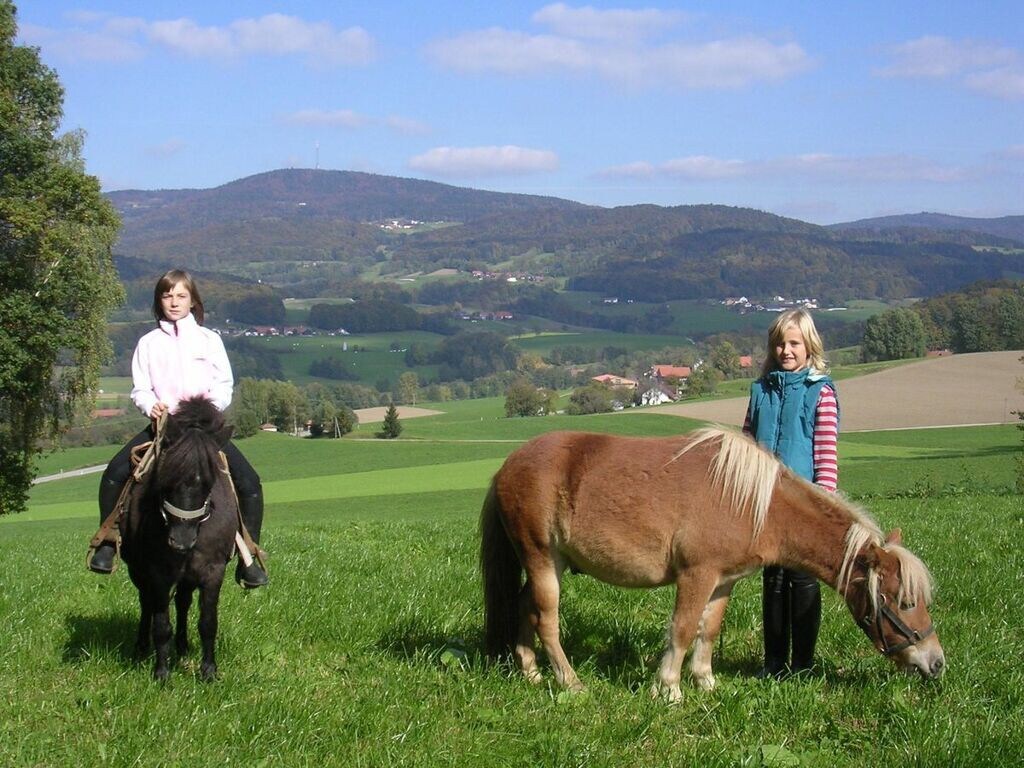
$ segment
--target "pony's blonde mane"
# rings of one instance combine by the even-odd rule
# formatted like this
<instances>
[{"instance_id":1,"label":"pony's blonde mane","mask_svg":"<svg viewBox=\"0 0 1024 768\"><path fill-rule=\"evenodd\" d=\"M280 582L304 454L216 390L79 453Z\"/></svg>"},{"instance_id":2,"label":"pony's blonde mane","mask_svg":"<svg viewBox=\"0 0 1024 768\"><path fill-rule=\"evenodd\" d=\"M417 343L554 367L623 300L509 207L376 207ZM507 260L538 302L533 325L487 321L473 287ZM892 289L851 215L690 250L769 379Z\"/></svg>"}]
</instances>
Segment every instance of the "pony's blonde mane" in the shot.
<instances>
[{"instance_id":1,"label":"pony's blonde mane","mask_svg":"<svg viewBox=\"0 0 1024 768\"><path fill-rule=\"evenodd\" d=\"M712 482L719 484L725 497L728 488L728 500L738 514L749 514L753 522L752 539L756 539L763 530L770 502L780 470L781 464L754 441L740 434L718 427L706 427L689 434L690 441L669 460L674 461L697 446L716 439L720 441L719 449L714 458L709 469Z\"/></svg>"},{"instance_id":2,"label":"pony's blonde mane","mask_svg":"<svg viewBox=\"0 0 1024 768\"><path fill-rule=\"evenodd\" d=\"M837 590L844 595L849 584L857 554L867 547L874 545L897 558L900 566L900 587L896 598L898 603L923 601L927 606L932 602L933 579L928 569L919 558L900 544L884 542L884 537L878 526L861 510L847 503L848 508L858 516L847 532L844 556L839 572ZM867 575L867 585L872 611L877 611L880 591L881 574L870 568Z\"/></svg>"},{"instance_id":3,"label":"pony's blonde mane","mask_svg":"<svg viewBox=\"0 0 1024 768\"><path fill-rule=\"evenodd\" d=\"M690 433L689 442L669 460L674 461L703 443L718 439L720 446L709 468L712 482L720 485L723 495L739 514L749 514L753 522L752 539L756 539L763 529L774 488L783 466L777 459L748 437L720 427L705 427ZM931 574L919 558L901 545L884 541L884 535L876 522L862 509L848 500L840 493L832 493L806 481L802 481L821 499L845 512L852 520L846 535L844 554L839 570L836 588L842 595L848 586L857 554L870 545L874 545L897 557L900 563L901 583L897 601L917 602L921 600L930 605L933 586ZM873 610L877 610L881 576L872 569L868 574L868 589Z\"/></svg>"}]
</instances>

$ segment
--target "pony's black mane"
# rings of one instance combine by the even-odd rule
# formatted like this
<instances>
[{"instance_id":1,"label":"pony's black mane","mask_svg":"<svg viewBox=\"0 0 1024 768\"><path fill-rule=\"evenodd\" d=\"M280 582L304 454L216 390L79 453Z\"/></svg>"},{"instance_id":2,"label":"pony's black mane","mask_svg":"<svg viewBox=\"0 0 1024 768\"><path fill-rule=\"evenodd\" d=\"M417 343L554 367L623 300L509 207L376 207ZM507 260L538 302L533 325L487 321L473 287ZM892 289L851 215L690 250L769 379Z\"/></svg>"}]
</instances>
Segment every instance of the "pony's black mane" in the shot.
<instances>
[{"instance_id":1,"label":"pony's black mane","mask_svg":"<svg viewBox=\"0 0 1024 768\"><path fill-rule=\"evenodd\" d=\"M180 401L176 411L170 418L181 430L196 429L211 434L221 429L224 424L224 415L207 397L198 396Z\"/></svg>"},{"instance_id":2,"label":"pony's black mane","mask_svg":"<svg viewBox=\"0 0 1024 768\"><path fill-rule=\"evenodd\" d=\"M159 464L158 481L162 488L189 473L198 470L205 481L209 481L217 473L219 446L215 434L224 427L224 416L209 399L199 396L181 401L176 412L169 417L167 434L170 440Z\"/></svg>"}]
</instances>

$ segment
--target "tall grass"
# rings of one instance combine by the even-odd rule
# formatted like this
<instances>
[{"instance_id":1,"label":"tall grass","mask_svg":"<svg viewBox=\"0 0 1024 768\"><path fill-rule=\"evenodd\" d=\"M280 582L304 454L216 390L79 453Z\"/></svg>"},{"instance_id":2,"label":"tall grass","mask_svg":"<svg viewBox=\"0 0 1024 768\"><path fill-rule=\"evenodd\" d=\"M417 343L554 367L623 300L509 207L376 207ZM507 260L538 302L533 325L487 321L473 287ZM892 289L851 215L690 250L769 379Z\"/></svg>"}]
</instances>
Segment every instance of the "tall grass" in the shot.
<instances>
[{"instance_id":1,"label":"tall grass","mask_svg":"<svg viewBox=\"0 0 1024 768\"><path fill-rule=\"evenodd\" d=\"M0 520L0 690L4 691L4 717L0 718L0 765L494 765L829 765L1007 765L1024 752L1024 677L1023 608L1018 598L1024 563L1020 543L1024 521L1018 496L965 485L949 466L990 467L995 486L1012 473L1011 426L844 436L842 467L849 492L861 497L884 527L902 526L906 543L929 564L939 585L932 613L950 665L943 680L929 684L899 674L873 650L835 595L827 591L817 676L778 683L753 680L760 653L759 583L752 579L737 586L714 663L720 687L710 694L684 688L684 702L672 708L647 697L672 600L672 590L621 591L583 576L566 576L562 604L564 641L589 693L568 697L547 679L537 688L481 658L481 612L476 560L476 519L488 472L472 473L483 461L498 465L512 444L410 441L303 441L268 434L242 444L263 475L269 500L264 541L271 555L271 586L248 594L228 585L222 594L218 683L200 683L196 651L178 662L167 685L152 682L150 659L139 663L131 655L137 611L135 592L123 571L103 578L84 571L84 548L93 528L95 477L37 486L27 515ZM935 483L907 494L889 481L928 473L933 466ZM634 420L610 416L595 422L610 430Z\"/></svg>"}]
</instances>

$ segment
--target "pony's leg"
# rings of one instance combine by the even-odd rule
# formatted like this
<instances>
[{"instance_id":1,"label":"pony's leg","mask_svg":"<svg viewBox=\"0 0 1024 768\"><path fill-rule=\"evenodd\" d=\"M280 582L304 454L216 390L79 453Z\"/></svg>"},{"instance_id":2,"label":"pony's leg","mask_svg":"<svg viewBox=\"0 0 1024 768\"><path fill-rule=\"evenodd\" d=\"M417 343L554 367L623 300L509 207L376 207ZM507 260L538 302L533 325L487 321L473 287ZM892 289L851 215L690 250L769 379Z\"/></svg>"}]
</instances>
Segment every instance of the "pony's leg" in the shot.
<instances>
[{"instance_id":1,"label":"pony's leg","mask_svg":"<svg viewBox=\"0 0 1024 768\"><path fill-rule=\"evenodd\" d=\"M675 606L668 632L668 643L661 662L657 679L652 687L652 696L663 697L673 704L682 698L680 687L681 668L686 652L697 633L699 623L717 582L717 574L685 572L677 577Z\"/></svg>"},{"instance_id":2,"label":"pony's leg","mask_svg":"<svg viewBox=\"0 0 1024 768\"><path fill-rule=\"evenodd\" d=\"M170 597L169 593L161 591L153 596L152 637L156 653L156 660L153 674L156 679L163 681L169 677L169 661L172 630L169 613Z\"/></svg>"},{"instance_id":3,"label":"pony's leg","mask_svg":"<svg viewBox=\"0 0 1024 768\"><path fill-rule=\"evenodd\" d=\"M189 651L188 628L188 615L193 597L193 589L180 584L175 594L176 616L175 648L179 657L184 657Z\"/></svg>"},{"instance_id":4,"label":"pony's leg","mask_svg":"<svg viewBox=\"0 0 1024 768\"><path fill-rule=\"evenodd\" d=\"M535 684L541 682L541 674L537 665L534 640L538 618L536 606L533 600L531 581L527 578L519 594L519 631L514 651L519 666L528 681Z\"/></svg>"},{"instance_id":5,"label":"pony's leg","mask_svg":"<svg viewBox=\"0 0 1024 768\"><path fill-rule=\"evenodd\" d=\"M153 611L150 600L146 591L139 589L140 617L137 633L135 648L135 653L138 659L144 658L148 653L151 646L151 642Z\"/></svg>"},{"instance_id":6,"label":"pony's leg","mask_svg":"<svg viewBox=\"0 0 1024 768\"><path fill-rule=\"evenodd\" d=\"M219 578L216 583L201 585L199 589L200 595L199 633L202 647L202 660L200 670L202 679L207 681L215 679L217 672L217 667L215 659L215 643L218 626L218 606L221 583Z\"/></svg>"},{"instance_id":7,"label":"pony's leg","mask_svg":"<svg viewBox=\"0 0 1024 768\"><path fill-rule=\"evenodd\" d=\"M536 632L542 643L559 685L572 691L581 691L584 687L571 665L561 645L559 635L559 623L560 569L550 560L541 569L534 568L527 578L532 587L532 595L535 611L530 620L535 620Z\"/></svg>"},{"instance_id":8,"label":"pony's leg","mask_svg":"<svg viewBox=\"0 0 1024 768\"><path fill-rule=\"evenodd\" d=\"M690 659L690 670L699 688L708 691L712 690L716 683L712 670L712 657L714 644L721 630L721 623L730 598L733 584L720 586L714 593L706 605L700 620Z\"/></svg>"}]
</instances>

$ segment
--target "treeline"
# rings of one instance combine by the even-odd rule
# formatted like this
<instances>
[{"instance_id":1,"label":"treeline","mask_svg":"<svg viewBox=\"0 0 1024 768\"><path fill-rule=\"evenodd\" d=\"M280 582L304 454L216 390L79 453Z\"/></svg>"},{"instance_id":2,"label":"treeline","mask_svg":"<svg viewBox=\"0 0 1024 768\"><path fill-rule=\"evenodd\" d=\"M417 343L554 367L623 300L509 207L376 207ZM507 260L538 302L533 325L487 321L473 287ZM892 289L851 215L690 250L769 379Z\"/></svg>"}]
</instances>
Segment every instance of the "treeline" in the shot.
<instances>
[{"instance_id":1,"label":"treeline","mask_svg":"<svg viewBox=\"0 0 1024 768\"><path fill-rule=\"evenodd\" d=\"M312 436L340 437L354 429L358 421L349 402L350 391L332 386L315 383L300 387L290 382L246 377L238 381L228 416L238 438L257 434L265 424L273 424L278 431L295 432L308 430Z\"/></svg>"},{"instance_id":2,"label":"treeline","mask_svg":"<svg viewBox=\"0 0 1024 768\"><path fill-rule=\"evenodd\" d=\"M866 322L861 346L864 360L904 359L920 356L928 349L947 349L961 353L1024 349L1024 282L999 281L978 283L961 292L947 294L922 301L910 308L896 308L876 315Z\"/></svg>"},{"instance_id":3,"label":"treeline","mask_svg":"<svg viewBox=\"0 0 1024 768\"><path fill-rule=\"evenodd\" d=\"M897 299L952 291L971 281L999 278L1008 271L1019 271L1024 260L1020 254L975 250L969 246L950 242L902 243L836 239L825 234L765 233L723 230L682 236L655 254L642 258L627 253L568 281L567 289L605 292L650 302L720 297L728 295L766 295L812 296L830 303L841 303L860 296Z\"/></svg>"},{"instance_id":4,"label":"treeline","mask_svg":"<svg viewBox=\"0 0 1024 768\"><path fill-rule=\"evenodd\" d=\"M310 326L323 330L345 329L351 333L364 333L421 330L447 335L455 333L456 329L449 319L438 313L420 313L406 305L386 299L373 299L342 304L315 304L311 307L308 321Z\"/></svg>"},{"instance_id":5,"label":"treeline","mask_svg":"<svg viewBox=\"0 0 1024 768\"><path fill-rule=\"evenodd\" d=\"M1024 349L1024 281L995 281L974 284L963 291L939 296L923 301L913 307L921 317L927 337L927 346L932 349L949 348L956 352L973 352Z\"/></svg>"},{"instance_id":6,"label":"treeline","mask_svg":"<svg viewBox=\"0 0 1024 768\"><path fill-rule=\"evenodd\" d=\"M271 286L212 271L199 270L192 273L199 285L208 324L230 322L244 324L281 326L285 320L285 311L281 294ZM151 312L156 281L170 268L185 266L185 262L178 260L168 260L160 264L139 259L118 257L115 261L119 276L126 293L126 305L136 310Z\"/></svg>"}]
</instances>

